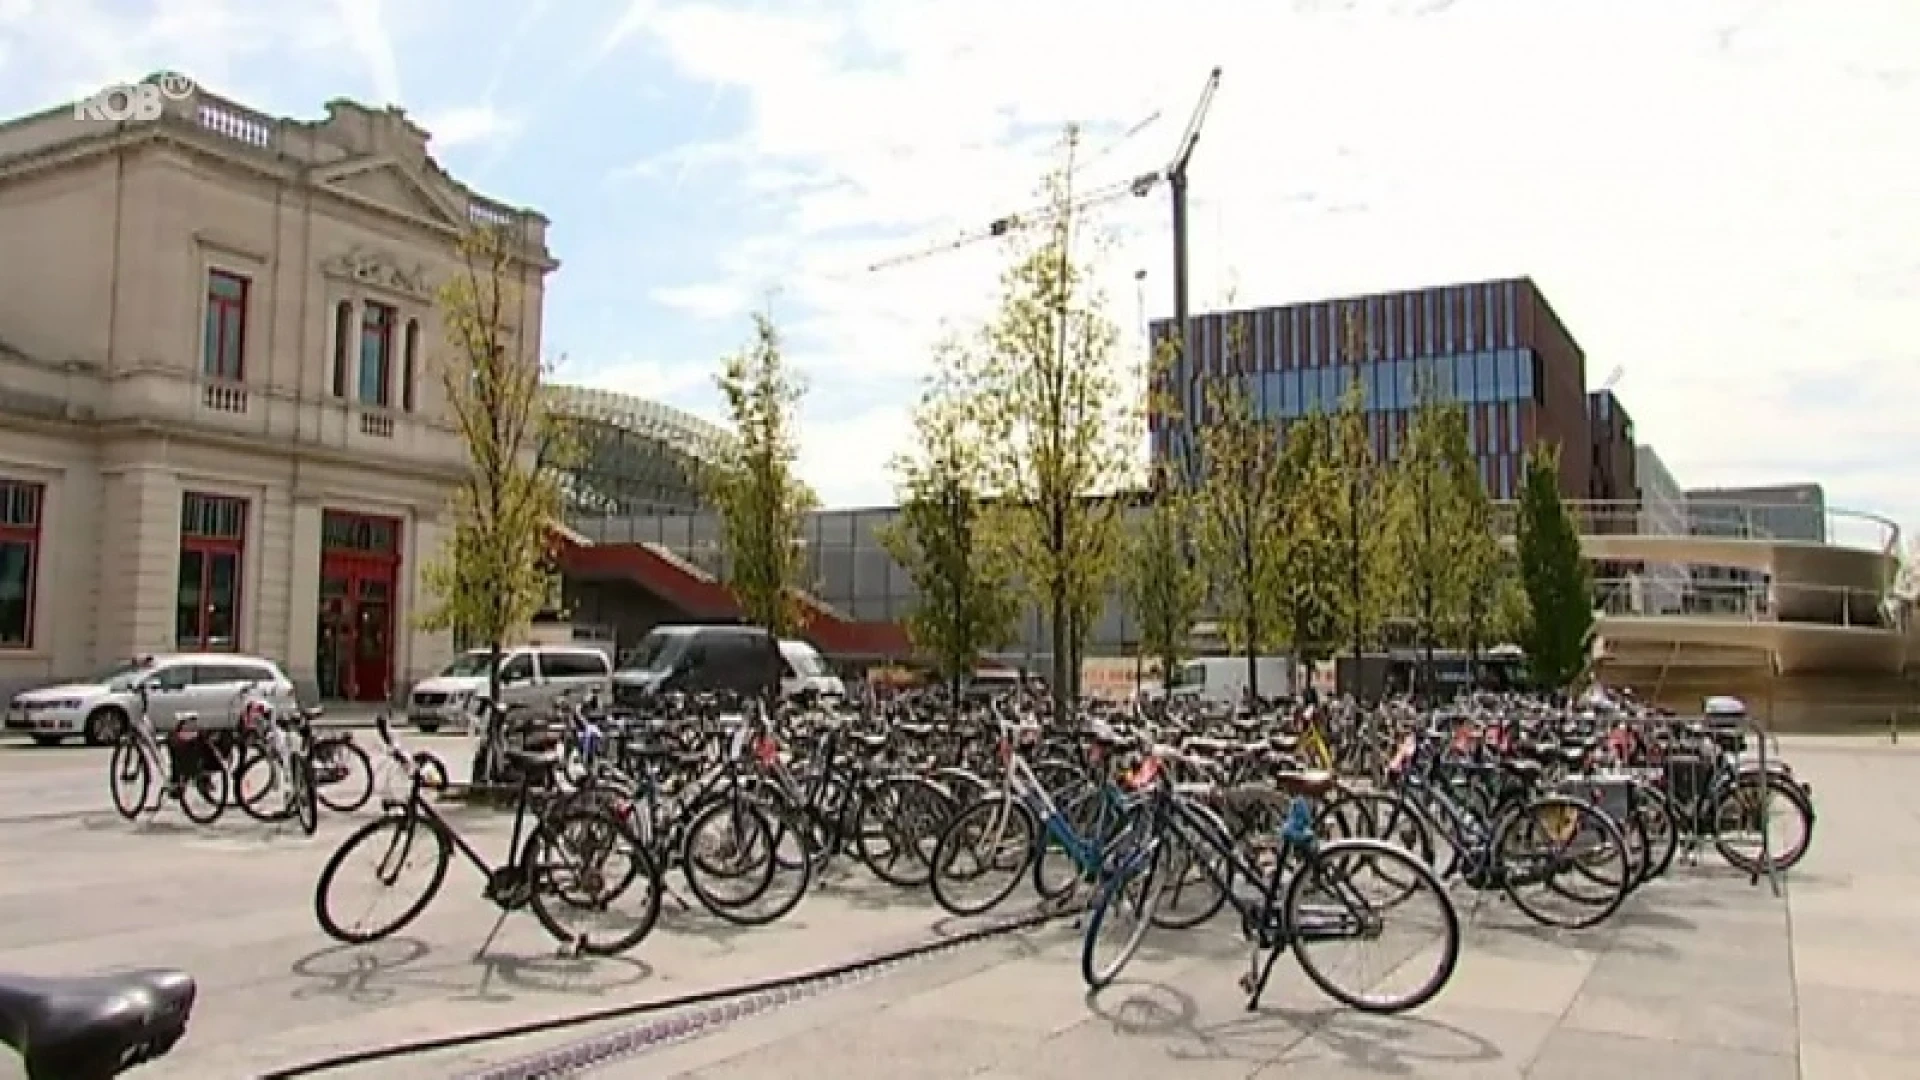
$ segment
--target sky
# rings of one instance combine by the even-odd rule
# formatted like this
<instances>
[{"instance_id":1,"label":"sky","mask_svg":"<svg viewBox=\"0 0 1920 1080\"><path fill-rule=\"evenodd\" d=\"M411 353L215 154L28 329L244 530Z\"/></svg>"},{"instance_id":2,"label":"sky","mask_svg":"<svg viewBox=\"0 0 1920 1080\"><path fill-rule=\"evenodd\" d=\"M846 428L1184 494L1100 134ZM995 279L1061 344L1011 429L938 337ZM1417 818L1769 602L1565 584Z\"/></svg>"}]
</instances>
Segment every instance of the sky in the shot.
<instances>
[{"instance_id":1,"label":"sky","mask_svg":"<svg viewBox=\"0 0 1920 1080\"><path fill-rule=\"evenodd\" d=\"M1822 482L1830 503L1920 524L1920 4L1912 0L1194 0L841 0L568 0L318 0L286 5L241 0L0 0L0 114L41 109L165 67L260 110L313 119L332 97L401 105L433 134L432 153L483 194L545 212L561 268L549 281L544 347L568 380L641 395L720 419L712 378L721 357L747 341L753 311L772 312L806 381L801 472L831 506L889 502L888 459L911 440L909 413L939 336L974 325L990 309L1005 251L988 241L932 251L1007 212L1029 208L1066 123L1086 132L1077 183L1098 187L1166 164L1212 66L1224 75L1190 172L1195 307L1274 304L1514 275L1532 276L1585 350L1590 387L1614 379L1637 430L1684 486ZM1168 200L1160 195L1100 207L1101 279L1127 347L1172 307ZM874 261L930 251L877 272Z\"/></svg>"}]
</instances>

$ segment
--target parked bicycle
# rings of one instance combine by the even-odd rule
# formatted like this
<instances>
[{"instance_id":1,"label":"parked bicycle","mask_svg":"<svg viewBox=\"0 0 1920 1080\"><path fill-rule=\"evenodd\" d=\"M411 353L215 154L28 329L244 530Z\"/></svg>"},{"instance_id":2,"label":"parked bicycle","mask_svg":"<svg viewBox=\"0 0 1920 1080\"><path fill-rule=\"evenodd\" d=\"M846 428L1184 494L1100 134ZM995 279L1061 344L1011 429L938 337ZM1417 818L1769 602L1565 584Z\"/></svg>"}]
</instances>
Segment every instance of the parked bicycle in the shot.
<instances>
[{"instance_id":1,"label":"parked bicycle","mask_svg":"<svg viewBox=\"0 0 1920 1080\"><path fill-rule=\"evenodd\" d=\"M233 783L226 761L198 728L198 717L190 712L177 712L175 726L163 737L155 730L150 713L150 696L158 687L149 679L134 685L135 714L117 741L109 759L109 792L117 813L131 822L145 813L157 813L168 801L177 802L187 819L199 825L212 824L223 814Z\"/></svg>"}]
</instances>

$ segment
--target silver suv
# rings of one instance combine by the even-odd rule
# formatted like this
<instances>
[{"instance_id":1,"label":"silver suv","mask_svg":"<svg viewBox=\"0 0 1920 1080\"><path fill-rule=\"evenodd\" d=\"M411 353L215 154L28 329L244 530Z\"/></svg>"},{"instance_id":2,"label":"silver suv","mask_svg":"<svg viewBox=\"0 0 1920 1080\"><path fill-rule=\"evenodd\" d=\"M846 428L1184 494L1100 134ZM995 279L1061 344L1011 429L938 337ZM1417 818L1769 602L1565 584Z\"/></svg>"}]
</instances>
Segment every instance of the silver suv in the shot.
<instances>
[{"instance_id":1,"label":"silver suv","mask_svg":"<svg viewBox=\"0 0 1920 1080\"><path fill-rule=\"evenodd\" d=\"M611 689L612 665L606 653L590 646L542 646L515 647L502 650L500 676L503 703L545 711L562 692L595 690L605 696ZM408 700L408 718L420 731L431 732L449 724L466 725L474 700L487 696L489 653L483 649L463 653L437 675L415 684Z\"/></svg>"}]
</instances>

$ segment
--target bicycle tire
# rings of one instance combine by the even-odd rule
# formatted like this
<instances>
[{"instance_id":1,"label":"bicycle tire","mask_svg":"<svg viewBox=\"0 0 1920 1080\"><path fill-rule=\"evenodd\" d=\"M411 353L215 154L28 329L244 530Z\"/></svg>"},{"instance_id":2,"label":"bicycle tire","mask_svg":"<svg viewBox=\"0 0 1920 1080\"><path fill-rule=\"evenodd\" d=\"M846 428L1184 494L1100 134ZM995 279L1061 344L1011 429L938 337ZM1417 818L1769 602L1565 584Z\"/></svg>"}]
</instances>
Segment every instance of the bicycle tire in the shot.
<instances>
[{"instance_id":1,"label":"bicycle tire","mask_svg":"<svg viewBox=\"0 0 1920 1080\"><path fill-rule=\"evenodd\" d=\"M443 886L451 860L451 843L438 824L427 818L401 814L390 814L366 823L347 837L328 858L316 883L314 898L314 909L318 925L331 939L348 944L364 944L384 939L409 925L421 915ZM383 833L396 833L388 842L388 857L399 843L406 854L411 854L411 847L423 834L430 835L435 846L434 866L425 889L398 917L374 930L347 930L334 918L329 900L330 891L346 859L361 845L379 839Z\"/></svg>"},{"instance_id":2,"label":"bicycle tire","mask_svg":"<svg viewBox=\"0 0 1920 1080\"><path fill-rule=\"evenodd\" d=\"M1154 924L1154 918L1166 879L1160 872L1165 849L1160 843L1152 843L1147 849L1130 856L1127 863L1103 884L1090 912L1082 938L1081 971L1083 982L1092 991L1102 990L1116 980L1137 953ZM1140 908L1135 913L1137 920L1119 952L1104 965L1095 956L1100 932L1113 912L1128 899L1127 889L1137 884L1141 888Z\"/></svg>"},{"instance_id":3,"label":"bicycle tire","mask_svg":"<svg viewBox=\"0 0 1920 1080\"><path fill-rule=\"evenodd\" d=\"M1321 991L1347 1007L1366 1013L1389 1015L1409 1011L1429 1002L1444 989L1457 967L1461 945L1461 933L1457 911L1441 881L1428 864L1397 845L1373 839L1349 839L1324 843L1288 882L1282 903L1283 918L1293 936L1291 944L1299 968ZM1390 881L1418 881L1415 889L1429 891L1440 903L1445 941L1441 961L1428 981L1412 992L1384 1001L1368 998L1335 983L1310 956L1309 940L1298 936L1298 928L1306 923L1302 913L1308 883L1326 883L1325 865L1348 855L1363 855L1369 859L1398 863ZM1390 911L1404 905L1413 892L1403 890L1385 910Z\"/></svg>"},{"instance_id":4,"label":"bicycle tire","mask_svg":"<svg viewBox=\"0 0 1920 1080\"><path fill-rule=\"evenodd\" d=\"M766 895L780 869L774 851L778 829L762 806L745 798L714 799L692 811L681 834L680 869L689 889L709 913L738 925L755 925L739 914ZM695 848L703 829L724 814L734 815L734 847L738 850L757 850L764 855L748 868L736 873L724 873L710 860L701 858ZM750 884L747 894L741 898L724 897L711 886L714 880L744 880Z\"/></svg>"},{"instance_id":5,"label":"bicycle tire","mask_svg":"<svg viewBox=\"0 0 1920 1080\"><path fill-rule=\"evenodd\" d=\"M932 875L932 857L942 828L954 811L954 800L939 787L919 777L894 777L886 779L861 799L853 821L855 851L862 864L881 881L899 888L915 888L927 885ZM896 860L904 857L911 873L902 873L895 862L885 862L875 847L875 835L885 835ZM911 855L901 852L903 846L911 850ZM881 818L877 823L869 819L874 816Z\"/></svg>"},{"instance_id":6,"label":"bicycle tire","mask_svg":"<svg viewBox=\"0 0 1920 1080\"><path fill-rule=\"evenodd\" d=\"M152 764L136 736L130 732L117 742L109 760L109 794L115 809L124 820L134 821L147 810L154 780ZM137 797L129 797L123 793L119 780L124 775L131 786L137 777Z\"/></svg>"},{"instance_id":7,"label":"bicycle tire","mask_svg":"<svg viewBox=\"0 0 1920 1080\"><path fill-rule=\"evenodd\" d=\"M1644 880L1651 881L1663 877L1669 871L1676 856L1679 844L1680 821L1670 799L1664 791L1651 784L1635 782L1632 794L1634 813L1644 819L1648 836L1652 847Z\"/></svg>"},{"instance_id":8,"label":"bicycle tire","mask_svg":"<svg viewBox=\"0 0 1920 1080\"><path fill-rule=\"evenodd\" d=\"M232 777L223 760L215 757L212 767L203 769L181 784L176 794L182 813L193 823L203 826L212 825L222 816L232 796ZM209 806L206 810L197 810L188 792L199 792L207 795ZM212 782L219 790L215 793L208 794L203 786Z\"/></svg>"},{"instance_id":9,"label":"bicycle tire","mask_svg":"<svg viewBox=\"0 0 1920 1080\"><path fill-rule=\"evenodd\" d=\"M1716 851L1733 867L1748 874L1764 874L1769 871L1763 860L1736 849L1726 835L1729 804L1744 791L1755 789L1763 782L1768 792L1768 801L1786 801L1803 822L1802 842L1786 852L1769 851L1770 861L1774 872L1788 872L1799 864L1811 848L1815 824L1815 814L1811 804L1797 784L1771 772L1761 781L1758 772L1739 776L1736 781L1722 786L1713 798L1705 816Z\"/></svg>"},{"instance_id":10,"label":"bicycle tire","mask_svg":"<svg viewBox=\"0 0 1920 1080\"><path fill-rule=\"evenodd\" d=\"M537 920L555 940L575 947L582 954L602 957L620 955L639 945L656 928L661 911L664 886L660 875L643 843L630 827L617 816L602 809L571 809L542 820L525 842L521 860L531 886L530 905ZM634 928L605 940L575 934L561 924L551 904L553 898L565 895L566 890L554 888L554 865L545 858L547 851L568 849L560 838L569 835L569 825L588 824L611 833L611 842L624 850L632 861L616 888L595 890L595 900L628 896L638 884L645 904Z\"/></svg>"},{"instance_id":11,"label":"bicycle tire","mask_svg":"<svg viewBox=\"0 0 1920 1080\"><path fill-rule=\"evenodd\" d=\"M1170 838L1178 838L1165 861L1165 884L1153 914L1153 924L1157 929L1186 930L1202 925L1216 917L1225 908L1234 878L1233 860L1226 854L1234 848L1229 826L1211 807L1196 801L1187 804L1186 809L1192 821L1210 835L1218 850L1201 850L1179 834L1170 834ZM1185 914L1170 913L1168 892L1184 889L1189 869L1195 865L1194 860L1202 857L1215 860L1214 874L1199 870L1196 880L1197 887L1212 891ZM1131 813L1144 813L1144 807L1135 806ZM1188 861L1184 867L1177 861L1183 857Z\"/></svg>"},{"instance_id":12,"label":"bicycle tire","mask_svg":"<svg viewBox=\"0 0 1920 1080\"><path fill-rule=\"evenodd\" d=\"M1510 834L1519 822L1530 819L1543 809L1555 808L1564 810L1584 819L1597 827L1617 855L1620 868L1619 881L1611 883L1607 898L1598 902L1575 896L1555 882L1559 873L1551 873L1543 880L1549 890L1567 897L1588 911L1585 915L1566 922L1548 916L1520 894L1518 885L1501 855L1501 889L1516 908L1540 925L1567 930L1582 930L1596 926L1610 918L1623 905L1631 890L1631 857L1626 849L1627 841L1617 823L1608 815L1587 802L1565 796L1547 795L1529 800L1504 817L1494 834L1490 852L1507 853ZM1593 880L1593 875L1582 872L1582 876Z\"/></svg>"},{"instance_id":13,"label":"bicycle tire","mask_svg":"<svg viewBox=\"0 0 1920 1080\"><path fill-rule=\"evenodd\" d=\"M295 812L288 794L292 784L287 767L279 763L270 753L241 754L241 764L233 773L232 800L246 816L261 823L274 824L284 821ZM270 779L265 785L249 794L245 778L258 768L266 768Z\"/></svg>"},{"instance_id":14,"label":"bicycle tire","mask_svg":"<svg viewBox=\"0 0 1920 1080\"><path fill-rule=\"evenodd\" d=\"M314 784L311 760L306 755L302 754L290 758L288 776L291 789L290 798L292 816L303 835L310 837L317 831L318 819L317 791Z\"/></svg>"},{"instance_id":15,"label":"bicycle tire","mask_svg":"<svg viewBox=\"0 0 1920 1080\"><path fill-rule=\"evenodd\" d=\"M330 764L334 767L344 769L345 775L333 781L317 784L316 795L318 802L328 810L338 813L352 813L366 805L372 797L375 782L372 762L366 750L349 737L319 740L315 743L314 754L317 761L325 762L339 754ZM344 785L352 797L340 797L332 794ZM322 769L316 767L316 778Z\"/></svg>"},{"instance_id":16,"label":"bicycle tire","mask_svg":"<svg viewBox=\"0 0 1920 1080\"><path fill-rule=\"evenodd\" d=\"M938 905L949 914L962 917L979 915L996 907L1010 895L1027 876L1035 856L1040 828L1032 813L1022 804L996 796L975 801L948 820L935 849L930 878L931 891ZM951 883L957 879L950 871L951 862L961 849L963 829L976 820L989 821L995 813L1005 813L1007 822L1022 832L1021 859L1002 885L990 892L988 900L983 903L961 903L953 893Z\"/></svg>"}]
</instances>

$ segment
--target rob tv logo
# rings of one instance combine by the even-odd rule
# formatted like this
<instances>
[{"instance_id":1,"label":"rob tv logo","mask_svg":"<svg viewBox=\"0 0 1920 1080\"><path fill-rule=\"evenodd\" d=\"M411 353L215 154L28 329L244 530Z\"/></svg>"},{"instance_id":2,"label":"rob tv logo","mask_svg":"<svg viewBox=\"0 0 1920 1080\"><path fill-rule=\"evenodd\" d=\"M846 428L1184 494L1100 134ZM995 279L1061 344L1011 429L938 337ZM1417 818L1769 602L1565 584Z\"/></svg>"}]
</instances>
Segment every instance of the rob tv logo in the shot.
<instances>
[{"instance_id":1,"label":"rob tv logo","mask_svg":"<svg viewBox=\"0 0 1920 1080\"><path fill-rule=\"evenodd\" d=\"M112 86L76 104L74 116L77 120L112 123L132 121L151 121L160 118L166 102L185 99L195 91L195 85L188 77L174 73L164 73L149 80L131 84Z\"/></svg>"}]
</instances>

